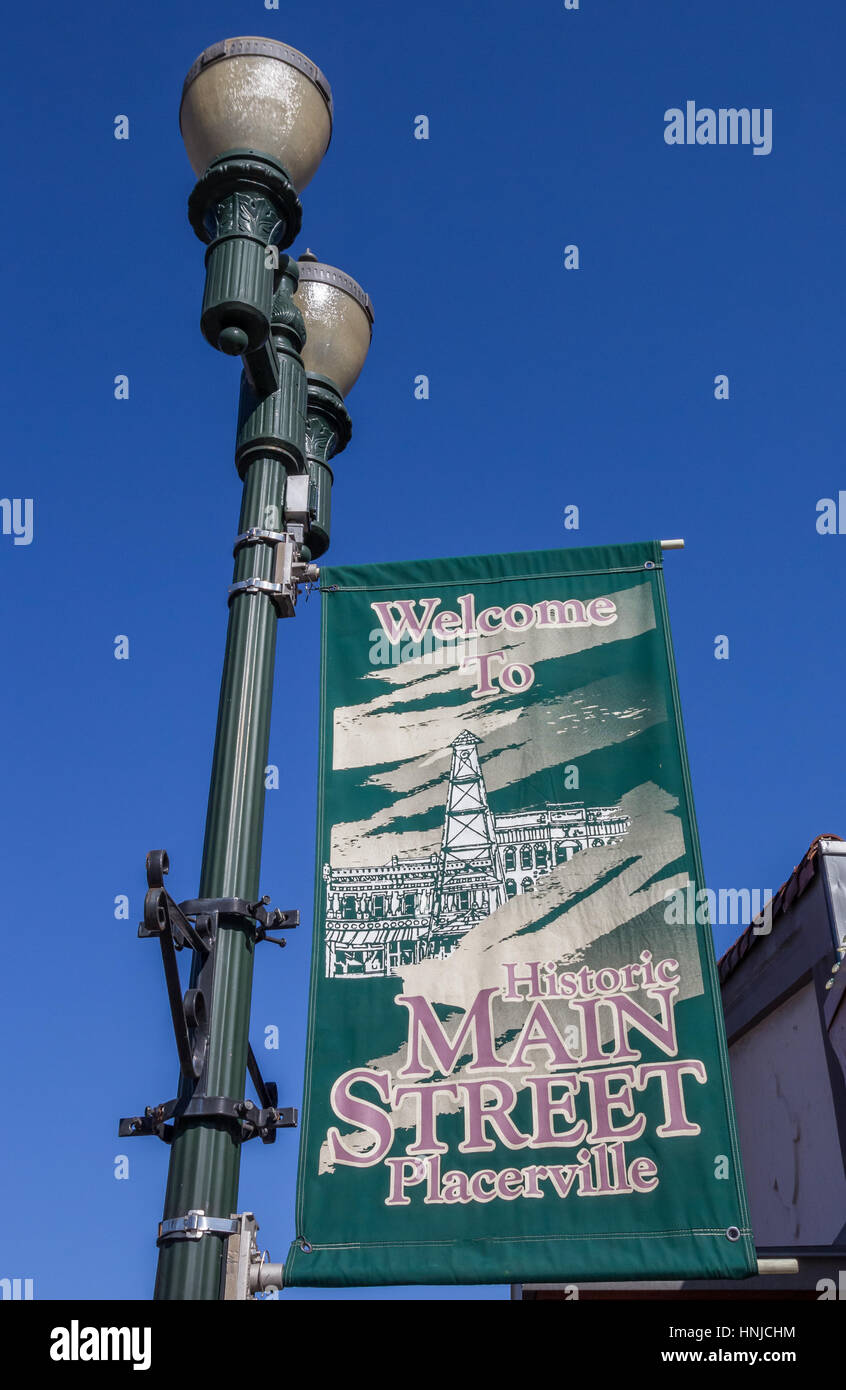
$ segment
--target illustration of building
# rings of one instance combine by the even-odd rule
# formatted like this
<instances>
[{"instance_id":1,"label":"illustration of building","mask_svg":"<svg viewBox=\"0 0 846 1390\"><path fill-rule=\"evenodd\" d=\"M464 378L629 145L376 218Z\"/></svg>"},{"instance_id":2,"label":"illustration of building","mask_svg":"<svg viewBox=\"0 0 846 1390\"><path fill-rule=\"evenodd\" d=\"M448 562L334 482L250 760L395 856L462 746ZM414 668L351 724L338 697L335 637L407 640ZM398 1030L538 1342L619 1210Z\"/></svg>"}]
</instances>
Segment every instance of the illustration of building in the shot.
<instances>
[{"instance_id":1,"label":"illustration of building","mask_svg":"<svg viewBox=\"0 0 846 1390\"><path fill-rule=\"evenodd\" d=\"M389 976L424 959L443 959L451 953L468 931L512 897L534 891L536 880L586 848L615 844L630 829L630 818L617 807L587 807L578 802L548 804L545 808L497 815L491 811L477 750L480 740L466 730L453 741L441 851L425 857L394 857L385 866L358 868L323 868L326 885L326 974L331 977Z\"/></svg>"}]
</instances>

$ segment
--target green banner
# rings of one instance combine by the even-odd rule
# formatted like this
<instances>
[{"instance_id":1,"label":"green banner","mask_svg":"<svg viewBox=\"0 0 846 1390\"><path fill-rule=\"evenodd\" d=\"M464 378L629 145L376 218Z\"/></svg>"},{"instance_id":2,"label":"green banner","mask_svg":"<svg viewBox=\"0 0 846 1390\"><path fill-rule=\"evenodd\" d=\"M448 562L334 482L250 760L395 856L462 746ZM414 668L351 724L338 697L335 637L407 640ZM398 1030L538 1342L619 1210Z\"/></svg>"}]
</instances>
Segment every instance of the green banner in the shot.
<instances>
[{"instance_id":1,"label":"green banner","mask_svg":"<svg viewBox=\"0 0 846 1390\"><path fill-rule=\"evenodd\" d=\"M703 882L669 631L659 542L623 546L323 569L322 697L315 928L295 1238L285 1267L287 1284L323 1286L743 1277L755 1271L710 930L690 911Z\"/></svg>"}]
</instances>

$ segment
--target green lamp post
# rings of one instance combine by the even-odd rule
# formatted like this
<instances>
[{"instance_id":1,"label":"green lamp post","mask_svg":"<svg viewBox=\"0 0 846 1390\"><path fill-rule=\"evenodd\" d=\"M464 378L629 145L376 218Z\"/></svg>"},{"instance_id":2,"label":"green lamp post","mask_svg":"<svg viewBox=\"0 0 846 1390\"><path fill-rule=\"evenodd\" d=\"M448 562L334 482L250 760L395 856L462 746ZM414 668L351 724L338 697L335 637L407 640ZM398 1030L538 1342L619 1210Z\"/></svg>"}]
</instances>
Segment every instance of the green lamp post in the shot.
<instances>
[{"instance_id":1,"label":"green lamp post","mask_svg":"<svg viewBox=\"0 0 846 1390\"><path fill-rule=\"evenodd\" d=\"M262 1082L247 1042L255 947L286 914L269 914L258 894L277 618L294 614L299 585L318 577L313 561L329 547L332 459L349 441L352 426L343 400L361 371L370 342L373 314L369 299L352 279L308 254L298 262L285 253L301 229L299 193L316 171L332 136L332 102L329 86L319 69L298 51L274 41L246 36L215 44L198 57L185 81L179 121L198 182L189 200L190 223L207 247L201 330L213 347L244 359L235 458L243 487L205 834L199 899L176 906L162 887L168 861L162 851L148 857L149 890L140 935L159 935L182 1065L178 1098L121 1124L123 1133L159 1133L171 1148L155 1295L164 1301L220 1298L224 1242L237 1209L240 1150L244 1140L257 1134L269 1143L294 1113L278 1109L275 1088ZM193 949L190 989L180 1001L173 946ZM261 1110L243 1099L248 1065L259 1092Z\"/></svg>"}]
</instances>

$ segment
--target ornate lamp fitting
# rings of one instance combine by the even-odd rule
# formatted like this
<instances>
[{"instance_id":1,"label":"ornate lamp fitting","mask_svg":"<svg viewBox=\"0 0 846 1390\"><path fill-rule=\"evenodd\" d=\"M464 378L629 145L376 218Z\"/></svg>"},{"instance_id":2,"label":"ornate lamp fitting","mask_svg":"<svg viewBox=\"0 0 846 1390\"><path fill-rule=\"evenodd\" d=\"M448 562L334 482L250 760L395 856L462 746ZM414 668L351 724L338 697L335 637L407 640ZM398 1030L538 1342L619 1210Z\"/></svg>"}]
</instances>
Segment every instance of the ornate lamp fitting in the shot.
<instances>
[{"instance_id":1,"label":"ornate lamp fitting","mask_svg":"<svg viewBox=\"0 0 846 1390\"><path fill-rule=\"evenodd\" d=\"M286 341L295 352L301 353L306 339L306 328L302 314L293 297L297 290L299 279L299 266L296 259L284 254L280 259L280 282L273 299L271 321L271 332L280 350Z\"/></svg>"},{"instance_id":2,"label":"ornate lamp fitting","mask_svg":"<svg viewBox=\"0 0 846 1390\"><path fill-rule=\"evenodd\" d=\"M352 422L340 392L332 380L317 373L308 373L308 397L305 442L306 465L309 473L309 503L310 521L306 539L312 558L316 559L328 549L330 541L331 493L334 477L329 461L348 445L352 432Z\"/></svg>"},{"instance_id":3,"label":"ornate lamp fitting","mask_svg":"<svg viewBox=\"0 0 846 1390\"><path fill-rule=\"evenodd\" d=\"M279 251L292 243L301 228L302 208L292 182L283 166L268 156L248 150L232 150L215 159L199 180L189 199L188 216L196 235L209 246L206 255L206 283L201 319L202 332L211 345L232 355L258 350L266 340L270 327L273 293L279 279Z\"/></svg>"}]
</instances>

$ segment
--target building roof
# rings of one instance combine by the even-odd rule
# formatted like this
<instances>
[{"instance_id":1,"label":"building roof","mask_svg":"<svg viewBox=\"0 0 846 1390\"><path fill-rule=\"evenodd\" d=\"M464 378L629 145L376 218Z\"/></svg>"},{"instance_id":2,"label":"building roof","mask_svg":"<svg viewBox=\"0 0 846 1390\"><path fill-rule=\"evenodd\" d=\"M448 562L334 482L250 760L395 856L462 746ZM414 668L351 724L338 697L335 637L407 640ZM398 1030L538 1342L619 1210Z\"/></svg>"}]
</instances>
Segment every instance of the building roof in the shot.
<instances>
[{"instance_id":1,"label":"building roof","mask_svg":"<svg viewBox=\"0 0 846 1390\"><path fill-rule=\"evenodd\" d=\"M769 913L772 927L778 916L784 913L806 890L816 875L821 857L819 851L821 841L843 841L841 836L834 834L821 834L814 839L800 862L775 895L719 960L718 969L721 984L725 983L763 933L756 933L754 927L763 925Z\"/></svg>"}]
</instances>

